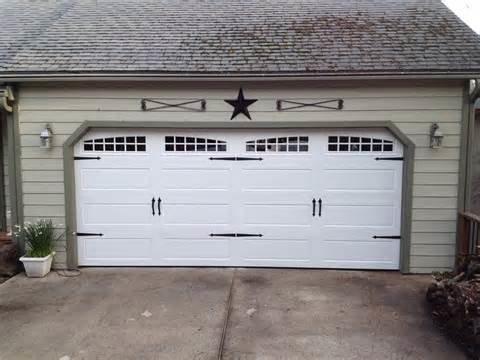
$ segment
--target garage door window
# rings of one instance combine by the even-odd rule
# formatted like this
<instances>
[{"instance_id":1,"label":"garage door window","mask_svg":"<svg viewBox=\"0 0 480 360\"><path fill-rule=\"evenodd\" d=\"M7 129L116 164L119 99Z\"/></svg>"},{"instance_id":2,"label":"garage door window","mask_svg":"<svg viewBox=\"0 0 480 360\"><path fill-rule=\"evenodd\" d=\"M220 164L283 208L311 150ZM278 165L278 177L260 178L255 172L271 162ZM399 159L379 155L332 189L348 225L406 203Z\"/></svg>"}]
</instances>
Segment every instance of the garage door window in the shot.
<instances>
[{"instance_id":1,"label":"garage door window","mask_svg":"<svg viewBox=\"0 0 480 360\"><path fill-rule=\"evenodd\" d=\"M393 141L384 139L376 138L365 137L351 136L328 136L328 151L331 152L393 152Z\"/></svg>"},{"instance_id":2,"label":"garage door window","mask_svg":"<svg viewBox=\"0 0 480 360\"><path fill-rule=\"evenodd\" d=\"M87 152L146 152L146 136L122 136L120 137L116 137L100 138L84 140L83 145L83 150Z\"/></svg>"},{"instance_id":3,"label":"garage door window","mask_svg":"<svg viewBox=\"0 0 480 360\"><path fill-rule=\"evenodd\" d=\"M223 152L227 151L227 145L226 141L214 139L194 137L178 136L165 136L165 151L168 152Z\"/></svg>"},{"instance_id":4,"label":"garage door window","mask_svg":"<svg viewBox=\"0 0 480 360\"><path fill-rule=\"evenodd\" d=\"M309 136L295 136L293 137L287 137L267 138L251 140L246 142L246 151L249 152L307 152L309 148Z\"/></svg>"}]
</instances>

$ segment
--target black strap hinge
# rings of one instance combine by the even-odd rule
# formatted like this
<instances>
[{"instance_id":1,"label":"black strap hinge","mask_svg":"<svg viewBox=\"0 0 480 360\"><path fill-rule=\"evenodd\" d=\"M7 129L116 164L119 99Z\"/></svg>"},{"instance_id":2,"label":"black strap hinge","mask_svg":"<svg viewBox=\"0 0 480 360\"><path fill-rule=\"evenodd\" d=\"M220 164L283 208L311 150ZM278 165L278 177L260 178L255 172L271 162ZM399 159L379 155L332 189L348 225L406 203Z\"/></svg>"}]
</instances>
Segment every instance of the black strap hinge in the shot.
<instances>
[{"instance_id":1,"label":"black strap hinge","mask_svg":"<svg viewBox=\"0 0 480 360\"><path fill-rule=\"evenodd\" d=\"M373 238L374 239L401 239L401 236L378 236L374 235Z\"/></svg>"},{"instance_id":2,"label":"black strap hinge","mask_svg":"<svg viewBox=\"0 0 480 360\"><path fill-rule=\"evenodd\" d=\"M261 161L264 159L260 157L210 157L209 160L224 161Z\"/></svg>"},{"instance_id":3,"label":"black strap hinge","mask_svg":"<svg viewBox=\"0 0 480 360\"><path fill-rule=\"evenodd\" d=\"M377 157L374 159L378 161L380 160L384 160L399 161L403 161L404 159L404 157Z\"/></svg>"},{"instance_id":4,"label":"black strap hinge","mask_svg":"<svg viewBox=\"0 0 480 360\"><path fill-rule=\"evenodd\" d=\"M242 233L238 233L237 232L236 237L263 237L263 234L256 234Z\"/></svg>"},{"instance_id":5,"label":"black strap hinge","mask_svg":"<svg viewBox=\"0 0 480 360\"><path fill-rule=\"evenodd\" d=\"M212 233L208 235L211 237L236 237L236 234L234 233Z\"/></svg>"},{"instance_id":6,"label":"black strap hinge","mask_svg":"<svg viewBox=\"0 0 480 360\"><path fill-rule=\"evenodd\" d=\"M80 156L74 156L74 160L99 160L102 158L98 156L96 157Z\"/></svg>"},{"instance_id":7,"label":"black strap hinge","mask_svg":"<svg viewBox=\"0 0 480 360\"><path fill-rule=\"evenodd\" d=\"M263 234L256 234L238 233L212 233L208 236L213 237L263 237Z\"/></svg>"},{"instance_id":8,"label":"black strap hinge","mask_svg":"<svg viewBox=\"0 0 480 360\"><path fill-rule=\"evenodd\" d=\"M100 236L100 237L104 235L103 233L93 233L79 232L75 232L74 235L79 236Z\"/></svg>"}]
</instances>

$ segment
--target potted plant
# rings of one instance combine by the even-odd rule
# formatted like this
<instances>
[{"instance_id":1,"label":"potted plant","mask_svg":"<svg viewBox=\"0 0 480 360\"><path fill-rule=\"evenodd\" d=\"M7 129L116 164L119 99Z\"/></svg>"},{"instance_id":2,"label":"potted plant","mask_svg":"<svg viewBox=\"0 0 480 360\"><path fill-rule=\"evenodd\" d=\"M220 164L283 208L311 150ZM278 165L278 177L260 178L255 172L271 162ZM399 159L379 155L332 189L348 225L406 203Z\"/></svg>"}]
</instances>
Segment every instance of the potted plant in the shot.
<instances>
[{"instance_id":1,"label":"potted plant","mask_svg":"<svg viewBox=\"0 0 480 360\"><path fill-rule=\"evenodd\" d=\"M29 277L43 277L50 272L52 262L55 252L53 251L54 243L60 236L55 237L55 229L51 220L41 220L36 223L31 224L27 222L23 227L19 227L17 235L24 241L26 249L26 255L20 258L25 268L26 274Z\"/></svg>"}]
</instances>

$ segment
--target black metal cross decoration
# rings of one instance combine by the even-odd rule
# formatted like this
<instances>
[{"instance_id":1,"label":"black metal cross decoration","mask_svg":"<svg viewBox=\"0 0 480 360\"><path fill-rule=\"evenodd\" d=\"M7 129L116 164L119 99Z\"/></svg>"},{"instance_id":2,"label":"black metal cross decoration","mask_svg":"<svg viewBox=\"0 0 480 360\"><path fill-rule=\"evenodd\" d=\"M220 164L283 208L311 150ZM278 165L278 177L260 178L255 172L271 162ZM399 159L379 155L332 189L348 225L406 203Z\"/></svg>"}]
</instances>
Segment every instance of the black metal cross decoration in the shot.
<instances>
[{"instance_id":1,"label":"black metal cross decoration","mask_svg":"<svg viewBox=\"0 0 480 360\"><path fill-rule=\"evenodd\" d=\"M234 109L230 120L233 120L236 116L240 114L244 114L251 121L251 117L248 110L248 107L257 101L257 99L245 99L242 88L240 88L237 99L229 100L223 100L226 102L230 105L234 107Z\"/></svg>"},{"instance_id":2,"label":"black metal cross decoration","mask_svg":"<svg viewBox=\"0 0 480 360\"><path fill-rule=\"evenodd\" d=\"M206 99L194 99L180 102L172 103L171 101L167 102L163 100L155 99L149 99L145 98L141 100L141 108L143 111L147 111L164 110L168 109L175 108L191 111L204 112L206 109ZM152 107L148 107L147 104L152 103L160 106ZM197 108L190 106L194 104L199 104L201 107Z\"/></svg>"},{"instance_id":3,"label":"black metal cross decoration","mask_svg":"<svg viewBox=\"0 0 480 360\"><path fill-rule=\"evenodd\" d=\"M277 100L277 111L285 111L297 109L305 107L312 107L320 109L335 110L342 110L344 107L344 100L342 99L323 100L311 103L307 103L298 101L289 100L285 100L279 99L281 100ZM294 106L283 107L283 104L289 104ZM332 105L335 104L335 106Z\"/></svg>"}]
</instances>

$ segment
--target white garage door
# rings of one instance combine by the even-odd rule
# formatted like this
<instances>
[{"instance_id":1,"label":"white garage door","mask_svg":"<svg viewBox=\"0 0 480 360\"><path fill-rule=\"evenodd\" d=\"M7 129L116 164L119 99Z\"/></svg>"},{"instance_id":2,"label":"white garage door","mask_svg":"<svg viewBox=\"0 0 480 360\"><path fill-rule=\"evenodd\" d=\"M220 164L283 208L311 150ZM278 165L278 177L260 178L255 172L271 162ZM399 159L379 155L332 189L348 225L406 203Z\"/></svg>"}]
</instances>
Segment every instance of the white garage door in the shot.
<instances>
[{"instance_id":1,"label":"white garage door","mask_svg":"<svg viewBox=\"0 0 480 360\"><path fill-rule=\"evenodd\" d=\"M76 178L78 253L80 265L253 266L385 269L399 269L402 169L403 146L385 130L344 129L340 130L174 130L162 131L135 129L121 130L99 129L89 132L77 145L75 166Z\"/></svg>"}]
</instances>

